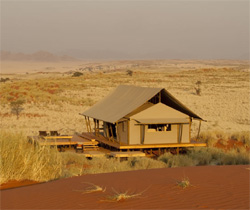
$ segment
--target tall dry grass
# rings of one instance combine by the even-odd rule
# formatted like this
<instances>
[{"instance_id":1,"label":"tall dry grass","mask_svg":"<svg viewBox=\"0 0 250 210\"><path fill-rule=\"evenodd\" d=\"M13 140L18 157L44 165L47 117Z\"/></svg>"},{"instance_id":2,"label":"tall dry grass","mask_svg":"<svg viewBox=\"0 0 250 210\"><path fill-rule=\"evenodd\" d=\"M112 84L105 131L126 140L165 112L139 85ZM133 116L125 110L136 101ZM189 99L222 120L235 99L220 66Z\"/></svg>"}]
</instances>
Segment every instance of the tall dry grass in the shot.
<instances>
[{"instance_id":1,"label":"tall dry grass","mask_svg":"<svg viewBox=\"0 0 250 210\"><path fill-rule=\"evenodd\" d=\"M156 160L145 157L133 157L121 162L117 159L105 157L101 158L94 158L91 160L86 159L83 155L72 152L66 152L62 153L58 152L56 148L52 148L28 143L27 139L23 134L0 132L0 172L1 170L0 184L12 180L32 180L42 182L62 178L76 176L85 174L109 173L113 172L137 170L146 169L172 167L198 166L205 165L227 165L250 164L250 159L249 152L245 147L230 150L225 152L224 150L212 147L189 149L186 155L173 155L170 153L166 153L162 155Z\"/></svg>"},{"instance_id":2,"label":"tall dry grass","mask_svg":"<svg viewBox=\"0 0 250 210\"><path fill-rule=\"evenodd\" d=\"M10 180L32 180L41 182L50 180L57 179L63 176L63 167L62 158L55 148L43 147L36 145L28 143L26 137L19 133L19 134L0 132L0 152L1 156L0 163L0 170L1 172L0 183L4 183Z\"/></svg>"},{"instance_id":3,"label":"tall dry grass","mask_svg":"<svg viewBox=\"0 0 250 210\"><path fill-rule=\"evenodd\" d=\"M208 148L197 148L189 149L188 153L184 155L173 155L170 153L166 153L162 155L157 159L165 163L167 167L176 167L193 166L214 165L243 165L250 164L250 153L245 148L239 149L234 149L227 151L225 151L221 149L210 147L206 147Z\"/></svg>"}]
</instances>

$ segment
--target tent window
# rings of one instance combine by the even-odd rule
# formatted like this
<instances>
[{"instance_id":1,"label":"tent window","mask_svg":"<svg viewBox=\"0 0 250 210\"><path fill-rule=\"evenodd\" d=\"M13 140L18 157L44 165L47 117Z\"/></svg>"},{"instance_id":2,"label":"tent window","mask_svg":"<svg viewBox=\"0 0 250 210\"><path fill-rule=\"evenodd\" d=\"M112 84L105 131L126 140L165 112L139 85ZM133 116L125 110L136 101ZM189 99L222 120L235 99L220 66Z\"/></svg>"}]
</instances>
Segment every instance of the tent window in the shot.
<instances>
[{"instance_id":1,"label":"tent window","mask_svg":"<svg viewBox=\"0 0 250 210\"><path fill-rule=\"evenodd\" d=\"M171 124L149 124L148 127L148 131L151 132L160 132L167 131L171 131Z\"/></svg>"},{"instance_id":2,"label":"tent window","mask_svg":"<svg viewBox=\"0 0 250 210\"><path fill-rule=\"evenodd\" d=\"M166 127L166 131L171 131L171 124L167 124Z\"/></svg>"}]
</instances>

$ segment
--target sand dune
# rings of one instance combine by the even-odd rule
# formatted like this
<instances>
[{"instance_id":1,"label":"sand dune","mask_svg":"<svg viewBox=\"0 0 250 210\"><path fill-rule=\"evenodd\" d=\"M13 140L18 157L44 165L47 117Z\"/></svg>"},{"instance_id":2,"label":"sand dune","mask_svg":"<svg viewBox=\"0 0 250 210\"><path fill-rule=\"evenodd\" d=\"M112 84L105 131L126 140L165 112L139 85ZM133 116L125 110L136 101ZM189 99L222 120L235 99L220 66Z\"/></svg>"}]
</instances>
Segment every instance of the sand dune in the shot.
<instances>
[{"instance_id":1,"label":"sand dune","mask_svg":"<svg viewBox=\"0 0 250 210\"><path fill-rule=\"evenodd\" d=\"M87 175L24 187L0 191L2 200L1 209L249 209L249 165L239 165L237 166L209 166L159 169L112 173L91 175ZM142 194L133 198L127 200L116 202L111 202L107 196L114 194L114 190L121 193L128 191L128 194ZM106 188L106 192L97 192L85 194L77 191L86 189L90 185L86 183L92 183ZM192 186L184 189L177 186L176 182L184 177L188 177Z\"/></svg>"}]
</instances>

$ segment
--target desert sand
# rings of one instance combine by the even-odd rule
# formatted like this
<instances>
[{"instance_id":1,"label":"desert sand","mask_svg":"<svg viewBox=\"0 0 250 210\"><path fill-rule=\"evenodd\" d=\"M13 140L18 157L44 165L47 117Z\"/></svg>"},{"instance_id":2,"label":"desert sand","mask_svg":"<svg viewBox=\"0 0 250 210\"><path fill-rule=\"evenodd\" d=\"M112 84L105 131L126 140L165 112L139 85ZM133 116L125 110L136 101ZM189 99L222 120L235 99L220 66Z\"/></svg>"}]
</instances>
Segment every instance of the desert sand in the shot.
<instances>
[{"instance_id":1,"label":"desert sand","mask_svg":"<svg viewBox=\"0 0 250 210\"><path fill-rule=\"evenodd\" d=\"M249 196L249 165L239 165L237 166L205 166L195 167L155 169L101 174L90 175L86 175L54 181L12 189L1 190L1 209L250 209ZM115 195L114 191L131 195L140 194L130 199L119 201L119 202L110 200L108 196ZM100 186L107 191L101 192L84 193L90 185L90 183ZM190 180L191 185L184 189L178 186L176 182L186 177Z\"/></svg>"},{"instance_id":2,"label":"desert sand","mask_svg":"<svg viewBox=\"0 0 250 210\"><path fill-rule=\"evenodd\" d=\"M195 113L207 121L202 123L201 131L222 131L228 133L243 131L248 131L250 123L249 120L249 65L248 61L216 60L197 61L187 60L153 60L151 61L98 61L53 62L17 62L5 61L1 62L1 73L3 78L10 78L10 82L2 83L0 90L0 94L2 102L0 115L2 118L2 130L14 130L23 132L28 135L37 135L39 130L58 130L63 134L69 134L86 131L85 123L83 117L78 113L81 113L100 100L121 84L165 88L179 100ZM25 97L26 103L22 112L19 120L16 120L16 116L10 113L10 108L7 99L14 96ZM201 81L201 96L197 96L194 89L197 81ZM198 128L198 122L194 121L192 128L192 135L196 137ZM79 71L84 74L82 77L72 78L72 72ZM134 72L133 76L129 76L126 72L129 69Z\"/></svg>"}]
</instances>

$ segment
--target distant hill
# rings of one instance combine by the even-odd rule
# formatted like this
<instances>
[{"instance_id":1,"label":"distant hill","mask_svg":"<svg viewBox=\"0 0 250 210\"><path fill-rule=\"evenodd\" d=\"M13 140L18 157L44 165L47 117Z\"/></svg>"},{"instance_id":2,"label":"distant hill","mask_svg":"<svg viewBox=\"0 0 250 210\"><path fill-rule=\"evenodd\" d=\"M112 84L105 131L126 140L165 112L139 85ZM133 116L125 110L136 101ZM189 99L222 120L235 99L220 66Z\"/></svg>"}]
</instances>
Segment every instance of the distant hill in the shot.
<instances>
[{"instance_id":1,"label":"distant hill","mask_svg":"<svg viewBox=\"0 0 250 210\"><path fill-rule=\"evenodd\" d=\"M46 62L50 62L69 61L75 61L79 60L75 58L70 56L65 55L61 56L58 56L46 51L39 51L32 54L17 53L13 53L8 51L1 51L1 60L4 61L29 61Z\"/></svg>"}]
</instances>

